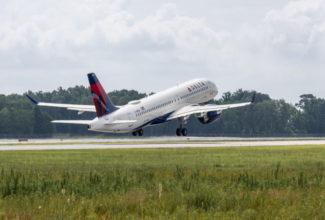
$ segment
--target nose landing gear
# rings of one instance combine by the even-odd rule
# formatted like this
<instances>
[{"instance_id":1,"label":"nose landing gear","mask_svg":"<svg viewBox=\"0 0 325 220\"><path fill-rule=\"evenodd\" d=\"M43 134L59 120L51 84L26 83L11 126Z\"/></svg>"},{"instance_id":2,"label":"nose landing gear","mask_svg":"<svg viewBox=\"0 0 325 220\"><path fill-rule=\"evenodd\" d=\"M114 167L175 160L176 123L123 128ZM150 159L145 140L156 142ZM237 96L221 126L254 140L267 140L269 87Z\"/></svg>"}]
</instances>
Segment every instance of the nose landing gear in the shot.
<instances>
[{"instance_id":1,"label":"nose landing gear","mask_svg":"<svg viewBox=\"0 0 325 220\"><path fill-rule=\"evenodd\" d=\"M140 136L143 136L143 132L144 134L143 129L139 129L139 130L132 132L133 137L134 136L138 136L136 135Z\"/></svg>"},{"instance_id":2,"label":"nose landing gear","mask_svg":"<svg viewBox=\"0 0 325 220\"><path fill-rule=\"evenodd\" d=\"M138 129L138 134L139 136L143 136L144 131L142 130L144 129L140 129L139 131Z\"/></svg>"}]
</instances>

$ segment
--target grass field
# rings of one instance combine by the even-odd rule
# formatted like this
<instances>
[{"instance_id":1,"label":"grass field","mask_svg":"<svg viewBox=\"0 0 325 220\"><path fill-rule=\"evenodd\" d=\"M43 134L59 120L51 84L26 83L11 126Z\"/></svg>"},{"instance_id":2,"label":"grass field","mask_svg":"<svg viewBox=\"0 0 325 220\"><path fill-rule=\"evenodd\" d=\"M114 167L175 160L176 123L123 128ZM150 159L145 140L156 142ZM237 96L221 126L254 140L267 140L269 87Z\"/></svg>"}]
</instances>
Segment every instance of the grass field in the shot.
<instances>
[{"instance_id":1,"label":"grass field","mask_svg":"<svg viewBox=\"0 0 325 220\"><path fill-rule=\"evenodd\" d=\"M325 146L289 146L287 147L260 147L180 149L124 149L57 151L17 151L0 153L0 219L221 219L325 219Z\"/></svg>"}]
</instances>

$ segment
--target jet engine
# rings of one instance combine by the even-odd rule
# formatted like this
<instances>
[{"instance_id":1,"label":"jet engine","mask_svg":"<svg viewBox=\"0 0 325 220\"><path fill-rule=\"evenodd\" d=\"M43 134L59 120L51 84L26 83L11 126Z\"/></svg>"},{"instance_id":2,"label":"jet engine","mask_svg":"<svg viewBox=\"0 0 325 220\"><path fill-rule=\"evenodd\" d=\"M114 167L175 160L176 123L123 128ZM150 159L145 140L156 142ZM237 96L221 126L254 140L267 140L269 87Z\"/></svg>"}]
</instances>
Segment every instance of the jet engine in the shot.
<instances>
[{"instance_id":1,"label":"jet engine","mask_svg":"<svg viewBox=\"0 0 325 220\"><path fill-rule=\"evenodd\" d=\"M197 117L199 121L203 124L209 124L216 121L216 120L220 118L221 114L216 111L212 111L204 113L198 115Z\"/></svg>"}]
</instances>

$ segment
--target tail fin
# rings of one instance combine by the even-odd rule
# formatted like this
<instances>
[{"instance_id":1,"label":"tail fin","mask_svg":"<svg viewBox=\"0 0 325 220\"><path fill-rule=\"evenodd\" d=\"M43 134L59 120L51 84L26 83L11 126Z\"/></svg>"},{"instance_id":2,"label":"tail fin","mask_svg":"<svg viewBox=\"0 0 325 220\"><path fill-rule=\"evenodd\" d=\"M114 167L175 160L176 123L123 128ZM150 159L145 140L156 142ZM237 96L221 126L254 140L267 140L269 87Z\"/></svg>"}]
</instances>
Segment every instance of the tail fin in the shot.
<instances>
[{"instance_id":1,"label":"tail fin","mask_svg":"<svg viewBox=\"0 0 325 220\"><path fill-rule=\"evenodd\" d=\"M100 117L111 113L117 110L118 108L114 106L110 99L103 88L95 74L96 73L89 73L88 76L89 81L90 85L90 88L93 99L94 104L96 109L97 117Z\"/></svg>"}]
</instances>

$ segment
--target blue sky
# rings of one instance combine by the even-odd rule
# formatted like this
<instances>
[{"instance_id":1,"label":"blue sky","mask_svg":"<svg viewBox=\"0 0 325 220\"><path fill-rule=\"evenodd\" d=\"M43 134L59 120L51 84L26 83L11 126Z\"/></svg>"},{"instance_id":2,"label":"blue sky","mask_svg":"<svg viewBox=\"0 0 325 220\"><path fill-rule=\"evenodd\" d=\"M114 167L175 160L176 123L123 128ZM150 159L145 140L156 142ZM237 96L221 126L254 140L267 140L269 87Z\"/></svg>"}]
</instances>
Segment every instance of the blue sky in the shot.
<instances>
[{"instance_id":1,"label":"blue sky","mask_svg":"<svg viewBox=\"0 0 325 220\"><path fill-rule=\"evenodd\" d=\"M65 1L61 0L7 1L0 0L1 5L0 14L0 94L22 93L28 90L37 91L41 90L50 91L61 86L65 88L76 85L87 85L86 72L96 72L107 91L118 89L134 89L144 92L159 91L191 78L205 77L214 81L221 92L234 91L239 88L252 89L269 94L276 99L282 98L290 102L296 102L301 94L312 93L320 97L325 97L324 75L325 29L325 0L274 0L270 1L250 0L246 1L232 0L227 1L215 0L196 1L184 0L169 1L128 0L77 0Z\"/></svg>"}]
</instances>

